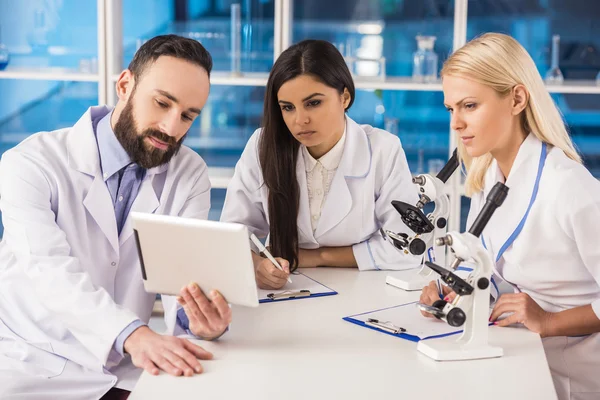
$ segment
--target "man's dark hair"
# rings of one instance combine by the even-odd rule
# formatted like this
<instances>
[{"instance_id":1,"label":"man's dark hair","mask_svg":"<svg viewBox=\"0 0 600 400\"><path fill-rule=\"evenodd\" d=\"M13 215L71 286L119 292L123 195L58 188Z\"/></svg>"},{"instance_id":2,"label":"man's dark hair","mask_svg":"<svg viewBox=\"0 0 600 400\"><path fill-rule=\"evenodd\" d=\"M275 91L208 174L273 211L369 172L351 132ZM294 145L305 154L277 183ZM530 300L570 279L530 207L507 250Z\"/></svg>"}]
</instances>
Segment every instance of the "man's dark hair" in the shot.
<instances>
[{"instance_id":1,"label":"man's dark hair","mask_svg":"<svg viewBox=\"0 0 600 400\"><path fill-rule=\"evenodd\" d=\"M201 43L195 40L176 35L171 34L154 37L143 44L135 54L128 68L138 80L141 77L147 67L156 61L160 56L169 56L188 61L205 69L209 77L213 64L211 56Z\"/></svg>"}]
</instances>

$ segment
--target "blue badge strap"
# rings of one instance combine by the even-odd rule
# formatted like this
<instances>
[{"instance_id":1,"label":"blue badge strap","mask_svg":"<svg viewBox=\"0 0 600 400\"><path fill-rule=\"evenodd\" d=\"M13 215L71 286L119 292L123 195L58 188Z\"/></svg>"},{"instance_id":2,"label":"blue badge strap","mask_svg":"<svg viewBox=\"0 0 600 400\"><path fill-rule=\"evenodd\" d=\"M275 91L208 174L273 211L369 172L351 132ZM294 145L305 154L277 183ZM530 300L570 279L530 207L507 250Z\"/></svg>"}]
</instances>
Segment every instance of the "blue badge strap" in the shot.
<instances>
[{"instance_id":1,"label":"blue badge strap","mask_svg":"<svg viewBox=\"0 0 600 400\"><path fill-rule=\"evenodd\" d=\"M547 147L546 143L542 143L542 147L540 159L538 167L537 175L531 199L525 214L516 228L509 238L500 249L496 258L496 262L498 262L507 248L511 245L522 230L527 219L532 206L537 196L539 188L539 183L547 155ZM484 248L487 250L487 247L482 233L481 240Z\"/></svg>"},{"instance_id":2,"label":"blue badge strap","mask_svg":"<svg viewBox=\"0 0 600 400\"><path fill-rule=\"evenodd\" d=\"M547 155L547 147L546 143L542 143L542 147L536 180L534 186L531 199L525 214L519 224L506 242L501 248L496 258L496 263L499 261L503 254L514 241L519 234L522 230L527 219L531 208L537 196L539 188L539 183L541 176L545 163ZM482 234L480 238L484 248L488 250L483 234ZM496 284L492 278L492 282L494 285L496 290L500 293Z\"/></svg>"},{"instance_id":3,"label":"blue badge strap","mask_svg":"<svg viewBox=\"0 0 600 400\"><path fill-rule=\"evenodd\" d=\"M534 186L532 195L527 209L525 214L521 220L519 224L509 238L500 249L496 258L496 262L498 262L507 248L511 245L522 230L528 217L529 213L538 193L540 180L544 167L547 154L547 147L546 143L542 143L542 147L536 180Z\"/></svg>"}]
</instances>

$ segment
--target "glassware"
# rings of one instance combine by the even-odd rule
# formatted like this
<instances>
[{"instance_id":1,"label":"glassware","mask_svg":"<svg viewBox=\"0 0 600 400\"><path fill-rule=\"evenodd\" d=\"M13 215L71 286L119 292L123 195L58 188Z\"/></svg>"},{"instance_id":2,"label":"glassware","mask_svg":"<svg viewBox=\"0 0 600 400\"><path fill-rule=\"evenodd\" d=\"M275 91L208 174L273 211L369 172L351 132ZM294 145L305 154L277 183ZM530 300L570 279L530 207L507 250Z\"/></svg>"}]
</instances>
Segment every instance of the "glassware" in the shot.
<instances>
[{"instance_id":1,"label":"glassware","mask_svg":"<svg viewBox=\"0 0 600 400\"><path fill-rule=\"evenodd\" d=\"M391 133L396 136L398 136L399 132L399 121L397 118L389 117L384 117L384 124L385 128L384 128L387 132Z\"/></svg>"},{"instance_id":2,"label":"glassware","mask_svg":"<svg viewBox=\"0 0 600 400\"><path fill-rule=\"evenodd\" d=\"M424 172L424 151L423 149L419 149L418 152L418 162L416 174L423 174Z\"/></svg>"},{"instance_id":3,"label":"glassware","mask_svg":"<svg viewBox=\"0 0 600 400\"><path fill-rule=\"evenodd\" d=\"M564 79L559 67L559 55L560 35L553 35L552 40L551 69L546 73L545 82L551 84L558 84L562 83Z\"/></svg>"},{"instance_id":4,"label":"glassware","mask_svg":"<svg viewBox=\"0 0 600 400\"><path fill-rule=\"evenodd\" d=\"M35 10L34 13L33 29L28 35L28 41L33 51L40 51L44 52L47 51L48 43L48 39L47 37L49 29L47 22L47 17L45 9L40 7Z\"/></svg>"},{"instance_id":5,"label":"glassware","mask_svg":"<svg viewBox=\"0 0 600 400\"><path fill-rule=\"evenodd\" d=\"M9 62L10 58L9 51L8 53L8 48L2 43L1 30L0 28L0 71L6 68Z\"/></svg>"},{"instance_id":6,"label":"glassware","mask_svg":"<svg viewBox=\"0 0 600 400\"><path fill-rule=\"evenodd\" d=\"M428 174L434 176L436 176L441 170L444 166L446 162L442 159L431 159L429 160L428 161Z\"/></svg>"},{"instance_id":7,"label":"glassware","mask_svg":"<svg viewBox=\"0 0 600 400\"><path fill-rule=\"evenodd\" d=\"M600 72L599 72L596 77L596 84L599 85L600 85ZM0 68L1 70L1 66Z\"/></svg>"},{"instance_id":8,"label":"glassware","mask_svg":"<svg viewBox=\"0 0 600 400\"><path fill-rule=\"evenodd\" d=\"M231 4L231 71L232 75L241 75L241 6L239 3Z\"/></svg>"},{"instance_id":9,"label":"glassware","mask_svg":"<svg viewBox=\"0 0 600 400\"><path fill-rule=\"evenodd\" d=\"M413 73L412 77L414 81L421 82L433 82L437 80L438 68L438 55L433 51L435 40L438 39L434 36L424 36L418 35L416 37L418 49L413 55Z\"/></svg>"}]
</instances>

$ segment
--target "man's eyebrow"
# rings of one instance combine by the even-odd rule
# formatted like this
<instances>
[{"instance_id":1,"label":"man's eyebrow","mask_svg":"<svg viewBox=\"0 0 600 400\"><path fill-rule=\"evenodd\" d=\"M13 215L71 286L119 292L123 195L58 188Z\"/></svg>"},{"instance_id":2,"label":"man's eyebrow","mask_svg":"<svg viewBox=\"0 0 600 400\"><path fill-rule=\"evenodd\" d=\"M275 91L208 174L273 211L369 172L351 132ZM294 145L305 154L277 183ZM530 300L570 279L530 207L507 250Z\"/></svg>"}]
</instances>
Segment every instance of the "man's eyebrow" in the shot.
<instances>
[{"instance_id":1,"label":"man's eyebrow","mask_svg":"<svg viewBox=\"0 0 600 400\"><path fill-rule=\"evenodd\" d=\"M178 100L175 96L168 92L160 89L155 89L156 92L166 97L175 103L179 104ZM194 113L198 114L202 113L200 109L193 107L191 107L187 110Z\"/></svg>"}]
</instances>

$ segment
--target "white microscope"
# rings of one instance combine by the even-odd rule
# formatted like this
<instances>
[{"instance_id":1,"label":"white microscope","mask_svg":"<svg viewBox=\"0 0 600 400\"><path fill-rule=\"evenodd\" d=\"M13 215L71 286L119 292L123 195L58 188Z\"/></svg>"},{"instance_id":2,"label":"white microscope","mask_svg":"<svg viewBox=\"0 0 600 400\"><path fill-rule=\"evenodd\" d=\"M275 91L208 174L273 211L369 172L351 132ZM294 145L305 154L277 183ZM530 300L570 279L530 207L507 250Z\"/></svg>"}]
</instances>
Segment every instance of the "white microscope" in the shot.
<instances>
[{"instance_id":1,"label":"white microscope","mask_svg":"<svg viewBox=\"0 0 600 400\"><path fill-rule=\"evenodd\" d=\"M451 303L440 299L431 306L419 304L421 310L432 313L436 318L446 321L450 325L456 327L464 326L464 331L458 339L451 337L419 341L417 350L436 360L463 360L499 357L503 355L503 348L489 346L488 341L490 297L490 284L493 271L493 262L489 253L484 247L479 237L496 209L502 205L508 193L508 187L499 182L489 192L484 206L469 231L464 233L452 232L435 240L438 246L449 246L456 257L449 270L430 262L425 262L428 267L440 275L440 279L448 285L457 295ZM453 273L459 265L467 265L473 268L466 281Z\"/></svg>"},{"instance_id":2,"label":"white microscope","mask_svg":"<svg viewBox=\"0 0 600 400\"><path fill-rule=\"evenodd\" d=\"M392 201L392 205L400 213L402 220L416 235L410 237L404 233L395 233L391 231L382 231L384 238L389 238L395 247L406 254L421 255L427 252L423 260L436 263L446 267L446 253L445 248L440 248L436 251L434 247L434 239L445 235L450 205L449 199L445 189L445 183L458 167L459 163L456 148L451 158L435 177L428 174L416 175L411 181L419 186L419 200L415 206L399 201ZM386 283L407 291L420 290L436 277L427 265L423 265L418 271L413 269L409 270L393 272L386 277ZM433 201L435 205L434 210L426 216L422 210L424 206Z\"/></svg>"}]
</instances>

